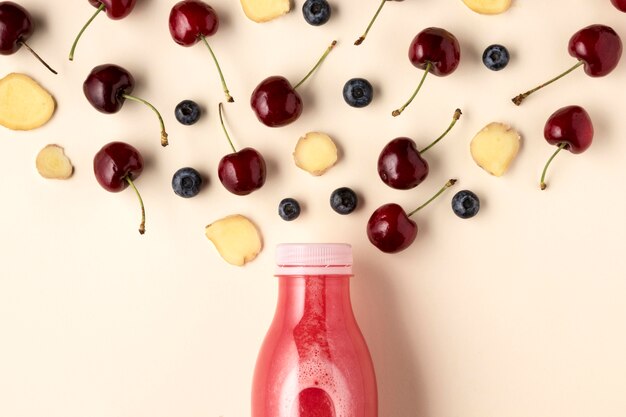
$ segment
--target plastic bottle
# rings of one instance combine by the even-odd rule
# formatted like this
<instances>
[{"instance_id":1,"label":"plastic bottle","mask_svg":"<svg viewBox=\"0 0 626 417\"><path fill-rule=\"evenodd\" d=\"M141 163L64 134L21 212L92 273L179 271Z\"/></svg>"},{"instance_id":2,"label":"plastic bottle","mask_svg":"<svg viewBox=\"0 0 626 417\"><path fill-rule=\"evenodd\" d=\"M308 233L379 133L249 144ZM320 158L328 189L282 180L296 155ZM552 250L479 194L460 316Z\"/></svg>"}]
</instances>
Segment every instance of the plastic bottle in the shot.
<instances>
[{"instance_id":1,"label":"plastic bottle","mask_svg":"<svg viewBox=\"0 0 626 417\"><path fill-rule=\"evenodd\" d=\"M374 369L366 343L354 317L350 297L350 282L352 275L352 248L345 244L284 244L277 247L277 275L279 282L278 304L275 315L258 357L254 377L252 399L252 417L377 417L377 391Z\"/></svg>"}]
</instances>

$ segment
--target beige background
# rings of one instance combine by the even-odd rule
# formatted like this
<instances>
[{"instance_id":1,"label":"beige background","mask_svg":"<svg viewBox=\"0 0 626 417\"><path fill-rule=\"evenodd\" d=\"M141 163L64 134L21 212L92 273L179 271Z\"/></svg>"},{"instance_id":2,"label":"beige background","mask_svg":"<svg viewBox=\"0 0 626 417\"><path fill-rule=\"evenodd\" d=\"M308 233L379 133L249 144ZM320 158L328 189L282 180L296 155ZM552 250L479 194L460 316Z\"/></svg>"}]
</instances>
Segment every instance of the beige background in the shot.
<instances>
[{"instance_id":1,"label":"beige background","mask_svg":"<svg viewBox=\"0 0 626 417\"><path fill-rule=\"evenodd\" d=\"M333 19L321 28L304 23L298 0L291 15L261 26L246 19L236 0L214 0L223 25L211 40L237 103L226 105L226 118L237 147L256 146L269 162L268 182L260 192L242 198L231 195L219 184L215 168L228 147L218 125L217 106L222 96L215 68L202 44L188 50L172 42L166 24L172 1L143 0L128 19L114 23L101 15L81 40L74 64L65 59L74 35L94 9L85 1L23 0L40 25L30 42L62 75L52 76L25 51L0 59L2 75L16 70L33 76L55 95L59 107L51 123L36 131L18 134L1 128L0 305L0 416L7 417L190 417L250 415L249 392L256 355L275 308L276 284L272 277L274 244L292 241L340 241L354 244L357 276L352 285L356 315L370 346L378 374L381 416L459 417L622 416L626 413L626 289L624 155L626 63L605 79L590 79L581 70L516 109L510 97L574 64L566 49L570 34L591 23L608 23L624 36L625 16L605 1L520 1L506 14L489 18L472 13L458 0L422 0L388 4L363 47L351 46L377 6L377 1L333 1ZM454 217L449 206L453 191L416 217L421 227L417 243L393 257L378 252L365 237L365 224L373 209L386 202L397 202L411 210L452 177L461 179L455 190L470 188L480 195L484 206L479 216L467 222ZM379 150L392 138L406 135L425 145L446 127L456 106L465 112L455 131L428 155L432 174L422 186L408 193L388 189L374 171ZM335 37L340 43L314 78L300 90L306 103L303 116L289 127L273 130L258 123L248 105L249 95L263 77L281 73L296 83ZM93 65L114 61L132 71L138 82L135 93L154 102L164 113L172 146L160 149L156 121L151 111L130 101L118 115L102 115L88 105L80 85ZM421 74L405 57L412 37L426 26L442 26L460 39L463 60L457 72L446 78L431 77L412 106L396 120L389 113L409 96ZM148 164L138 184L147 205L147 235L136 234L139 213L134 193L108 194L96 184L91 166L94 153L111 140L126 140L141 149ZM555 109L571 103L585 106L596 124L596 143L583 155L562 154L554 163L546 193L538 190L538 176L552 150L542 138L543 123ZM266 248L255 262L242 269L226 266L203 235L204 225L232 212L248 215L263 229ZM507 121L525 136L521 153L506 177L492 178L471 162L468 147L472 135L490 121ZM298 137L313 129L332 134L342 148L341 163L322 178L314 178L294 167L290 156ZM64 145L77 170L68 182L43 181L33 168L37 151L49 142ZM210 185L194 200L181 200L169 188L174 170L192 165L210 177ZM355 76L367 77L376 87L376 100L366 109L350 109L340 96L344 81ZM363 196L363 206L352 216L340 217L328 208L328 194L338 186L351 186ZM500 73L489 72L479 58L489 43L504 43L513 54L511 65ZM209 108L199 125L184 127L173 118L174 104L189 97ZM276 214L277 201L291 195L304 204L304 214L295 223L283 223Z\"/></svg>"}]
</instances>

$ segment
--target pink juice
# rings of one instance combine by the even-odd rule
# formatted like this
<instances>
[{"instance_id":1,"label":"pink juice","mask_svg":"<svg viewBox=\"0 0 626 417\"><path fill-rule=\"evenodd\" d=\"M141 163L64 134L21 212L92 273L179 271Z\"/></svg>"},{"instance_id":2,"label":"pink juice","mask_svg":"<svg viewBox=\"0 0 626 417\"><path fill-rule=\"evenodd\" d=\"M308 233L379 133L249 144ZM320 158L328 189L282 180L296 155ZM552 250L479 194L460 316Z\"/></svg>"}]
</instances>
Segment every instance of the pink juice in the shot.
<instances>
[{"instance_id":1,"label":"pink juice","mask_svg":"<svg viewBox=\"0 0 626 417\"><path fill-rule=\"evenodd\" d=\"M353 313L350 298L350 279L352 275L352 256L350 245L302 245L279 245L277 254L278 264L279 294L276 312L258 357L254 377L252 397L252 417L377 417L377 391L374 371L370 355Z\"/></svg>"}]
</instances>

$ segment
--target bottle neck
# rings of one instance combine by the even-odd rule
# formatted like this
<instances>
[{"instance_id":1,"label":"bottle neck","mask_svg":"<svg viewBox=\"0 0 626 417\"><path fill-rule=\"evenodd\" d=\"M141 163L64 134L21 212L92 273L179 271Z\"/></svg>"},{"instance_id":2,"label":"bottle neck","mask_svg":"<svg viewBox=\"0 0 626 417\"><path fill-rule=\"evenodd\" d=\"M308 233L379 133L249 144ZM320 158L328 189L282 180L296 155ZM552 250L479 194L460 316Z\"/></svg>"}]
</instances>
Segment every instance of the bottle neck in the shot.
<instances>
[{"instance_id":1,"label":"bottle neck","mask_svg":"<svg viewBox=\"0 0 626 417\"><path fill-rule=\"evenodd\" d=\"M342 321L346 319L353 320L353 316L350 298L350 275L279 275L278 311L285 315L288 320L301 320L306 317L328 322Z\"/></svg>"}]
</instances>

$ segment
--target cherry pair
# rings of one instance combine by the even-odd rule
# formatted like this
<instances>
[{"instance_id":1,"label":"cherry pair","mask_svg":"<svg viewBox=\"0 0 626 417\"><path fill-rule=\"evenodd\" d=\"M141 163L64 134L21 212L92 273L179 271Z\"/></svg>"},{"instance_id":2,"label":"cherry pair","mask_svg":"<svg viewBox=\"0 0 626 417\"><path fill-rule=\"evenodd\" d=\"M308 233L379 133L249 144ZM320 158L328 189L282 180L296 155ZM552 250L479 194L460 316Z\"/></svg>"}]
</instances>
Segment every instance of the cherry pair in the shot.
<instances>
[{"instance_id":1,"label":"cherry pair","mask_svg":"<svg viewBox=\"0 0 626 417\"><path fill-rule=\"evenodd\" d=\"M231 97L217 59L206 38L215 34L219 26L219 17L213 8L201 0L184 0L177 3L172 7L169 18L169 30L174 41L183 46L190 47L201 41L206 45L217 67L227 101L232 102L233 98ZM123 19L131 13L135 6L137 0L88 0L91 5L98 9L79 32L70 50L69 59L73 60L77 44L86 29L101 12L105 11L108 17L114 20Z\"/></svg>"}]
</instances>

